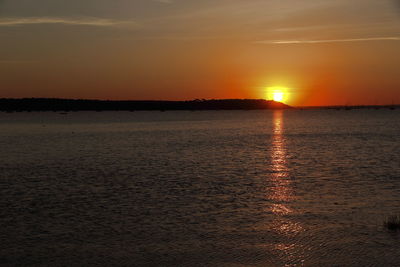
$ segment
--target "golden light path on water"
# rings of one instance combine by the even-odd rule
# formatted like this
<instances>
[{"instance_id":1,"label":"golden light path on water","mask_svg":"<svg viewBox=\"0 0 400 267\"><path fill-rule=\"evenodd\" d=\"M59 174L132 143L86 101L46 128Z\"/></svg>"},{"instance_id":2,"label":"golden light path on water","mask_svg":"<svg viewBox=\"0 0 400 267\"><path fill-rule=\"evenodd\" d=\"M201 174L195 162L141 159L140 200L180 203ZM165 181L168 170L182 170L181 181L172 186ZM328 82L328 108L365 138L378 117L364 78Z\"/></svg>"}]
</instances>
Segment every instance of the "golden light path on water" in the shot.
<instances>
[{"instance_id":1,"label":"golden light path on water","mask_svg":"<svg viewBox=\"0 0 400 267\"><path fill-rule=\"evenodd\" d=\"M278 254L282 262L286 266L300 266L304 264L304 259L303 248L295 242L295 237L304 230L303 226L290 217L296 213L290 205L296 200L292 184L292 179L287 164L287 156L284 129L284 111L278 110L273 113L273 129L271 154L272 174L270 177L271 181L271 186L269 194L267 196L271 203L270 212L272 212L275 218L272 223L272 229L282 237L282 242L275 244L274 249Z\"/></svg>"}]
</instances>

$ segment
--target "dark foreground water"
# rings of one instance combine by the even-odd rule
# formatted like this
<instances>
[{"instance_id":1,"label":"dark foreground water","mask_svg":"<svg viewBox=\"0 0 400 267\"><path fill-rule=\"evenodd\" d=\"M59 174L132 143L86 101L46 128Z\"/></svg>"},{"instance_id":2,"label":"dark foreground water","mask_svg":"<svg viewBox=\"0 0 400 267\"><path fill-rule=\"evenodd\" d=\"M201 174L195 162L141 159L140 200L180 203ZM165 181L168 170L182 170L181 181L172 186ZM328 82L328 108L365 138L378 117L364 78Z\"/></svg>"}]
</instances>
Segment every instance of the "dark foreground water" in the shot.
<instances>
[{"instance_id":1,"label":"dark foreground water","mask_svg":"<svg viewBox=\"0 0 400 267\"><path fill-rule=\"evenodd\" d=\"M0 266L286 266L400 266L400 233L389 231L382 226L387 216L400 213L400 110L363 110L341 111L307 111L112 112L42 113L0 113Z\"/></svg>"}]
</instances>

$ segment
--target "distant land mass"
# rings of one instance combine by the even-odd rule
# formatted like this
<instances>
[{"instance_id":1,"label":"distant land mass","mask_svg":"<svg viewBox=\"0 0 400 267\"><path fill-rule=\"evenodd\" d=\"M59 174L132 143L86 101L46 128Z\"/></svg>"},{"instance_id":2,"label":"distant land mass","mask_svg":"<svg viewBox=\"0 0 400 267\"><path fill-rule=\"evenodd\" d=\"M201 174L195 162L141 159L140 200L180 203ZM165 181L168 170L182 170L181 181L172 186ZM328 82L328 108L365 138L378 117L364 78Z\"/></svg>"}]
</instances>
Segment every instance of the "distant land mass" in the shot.
<instances>
[{"instance_id":1,"label":"distant land mass","mask_svg":"<svg viewBox=\"0 0 400 267\"><path fill-rule=\"evenodd\" d=\"M0 111L5 111L9 112L16 111L133 111L158 110L162 111L173 110L245 110L278 109L291 109L292 107L283 103L270 100L256 99L229 99L211 100L199 99L187 101L151 101L137 100L127 101L105 100L62 99L52 98L23 98L19 99L9 98L2 98L0 101Z\"/></svg>"}]
</instances>

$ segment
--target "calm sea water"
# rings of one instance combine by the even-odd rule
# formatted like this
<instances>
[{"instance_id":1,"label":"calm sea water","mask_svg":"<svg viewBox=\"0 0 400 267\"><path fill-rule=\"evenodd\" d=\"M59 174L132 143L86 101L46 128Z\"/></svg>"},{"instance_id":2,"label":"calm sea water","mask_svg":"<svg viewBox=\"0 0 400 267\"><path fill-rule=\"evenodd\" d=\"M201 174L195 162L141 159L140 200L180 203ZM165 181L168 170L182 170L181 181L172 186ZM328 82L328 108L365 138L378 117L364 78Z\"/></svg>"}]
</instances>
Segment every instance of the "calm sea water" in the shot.
<instances>
[{"instance_id":1,"label":"calm sea water","mask_svg":"<svg viewBox=\"0 0 400 267\"><path fill-rule=\"evenodd\" d=\"M82 112L64 114L54 113L0 113L0 264L6 266L276 266L400 266L400 234L384 228L383 223L388 216L400 213L400 110L303 110L293 111L219 111L185 112Z\"/></svg>"}]
</instances>

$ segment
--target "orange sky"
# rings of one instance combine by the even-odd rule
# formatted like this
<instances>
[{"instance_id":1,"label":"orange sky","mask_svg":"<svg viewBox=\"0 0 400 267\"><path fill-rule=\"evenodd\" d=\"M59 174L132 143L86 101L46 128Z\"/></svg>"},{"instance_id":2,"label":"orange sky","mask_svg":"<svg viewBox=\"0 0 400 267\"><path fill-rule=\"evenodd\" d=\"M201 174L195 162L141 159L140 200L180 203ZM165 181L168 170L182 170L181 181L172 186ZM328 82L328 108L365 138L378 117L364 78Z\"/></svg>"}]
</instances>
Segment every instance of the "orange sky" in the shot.
<instances>
[{"instance_id":1,"label":"orange sky","mask_svg":"<svg viewBox=\"0 0 400 267\"><path fill-rule=\"evenodd\" d=\"M74 0L0 1L0 97L47 97L109 99L155 99L182 100L198 98L268 98L268 87L287 87L286 103L298 106L319 105L400 104L400 35L398 30L400 25L399 8L394 0L317 0L313 1L303 0L257 0L251 1L229 0L214 1L174 0L167 1L155 0L88 0L84 2Z\"/></svg>"}]
</instances>

